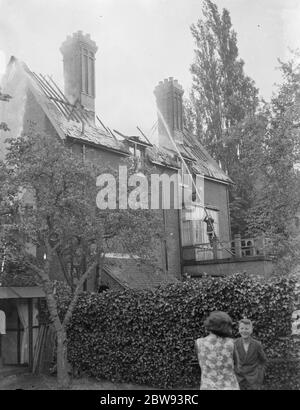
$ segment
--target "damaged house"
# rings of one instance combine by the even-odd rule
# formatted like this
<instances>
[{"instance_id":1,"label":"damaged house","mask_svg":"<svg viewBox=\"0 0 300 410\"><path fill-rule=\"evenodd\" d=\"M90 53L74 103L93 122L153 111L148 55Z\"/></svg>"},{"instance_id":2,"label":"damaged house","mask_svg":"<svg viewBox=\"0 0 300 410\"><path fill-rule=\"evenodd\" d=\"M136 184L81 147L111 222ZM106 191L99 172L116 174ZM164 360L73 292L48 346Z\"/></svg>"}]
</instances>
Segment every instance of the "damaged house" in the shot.
<instances>
[{"instance_id":1,"label":"damaged house","mask_svg":"<svg viewBox=\"0 0 300 410\"><path fill-rule=\"evenodd\" d=\"M252 240L242 240L239 236L232 240L230 230L228 187L232 182L203 147L196 136L190 134L185 128L183 122L183 90L179 83L171 77L160 82L154 89L158 114L158 146L152 144L147 135L140 131L134 135L126 135L120 130L111 130L103 123L95 111L96 54L97 46L90 36L79 31L66 39L60 49L63 56L64 90L60 89L52 78L33 72L26 64L12 56L0 88L12 97L10 104L0 104L0 119L9 125L10 132L0 131L0 159L5 157L5 139L30 132L33 122L37 132L44 133L53 138L59 138L86 161L96 161L117 168L122 159L134 155L141 162L147 162L156 168L159 174L184 174L186 166L191 176L202 175L205 211L202 204L195 204L187 209L161 209L165 239L159 244L160 268L156 271L151 267L147 267L125 253L107 253L98 289L95 289L93 280L86 285L88 290L97 291L101 289L152 289L160 285L183 280L189 277L200 277L205 274L221 275L233 272L249 270L269 272L271 263L264 254L262 244L257 244ZM34 345L34 330L37 326L33 307L42 294L33 288L24 292L14 288L12 292L7 292L2 288L0 295L0 310L11 310L11 316L15 322L10 324L7 316L6 335L2 336L2 356L7 363L26 363L32 366ZM26 301L31 300L22 312L31 327L25 334L25 320L18 319L18 295L26 295ZM212 218L217 241L212 243L206 220L207 215ZM13 346L14 353L7 351L8 346ZM28 337L29 343L21 342ZM57 279L61 279L56 271Z\"/></svg>"}]
</instances>

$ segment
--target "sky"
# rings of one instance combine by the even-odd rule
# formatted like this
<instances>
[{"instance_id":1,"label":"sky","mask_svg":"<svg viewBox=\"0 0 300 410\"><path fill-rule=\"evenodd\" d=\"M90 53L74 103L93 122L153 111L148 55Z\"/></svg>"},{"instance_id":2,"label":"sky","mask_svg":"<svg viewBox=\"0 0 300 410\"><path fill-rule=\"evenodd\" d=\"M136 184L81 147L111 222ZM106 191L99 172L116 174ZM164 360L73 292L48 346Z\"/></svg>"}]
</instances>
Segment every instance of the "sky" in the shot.
<instances>
[{"instance_id":1,"label":"sky","mask_svg":"<svg viewBox=\"0 0 300 410\"><path fill-rule=\"evenodd\" d=\"M151 129L157 119L155 100L153 91L158 82L168 77L176 78L185 90L185 95L188 96L192 81L190 69L194 54L194 43L189 27L201 17L202 0L0 0L0 77L11 55L25 62L31 70L39 73L51 75L63 89L63 76L62 55L58 49L67 36L79 30L89 33L98 46L96 57L96 111L103 122L111 128L134 135L138 126L149 135ZM262 97L268 100L275 90L274 83L280 82L280 74L278 70L278 58L285 60L290 58L289 49L300 48L300 0L214 0L220 9L225 7L229 10L234 28L237 33L238 44L240 57L245 61L245 72L255 81Z\"/></svg>"}]
</instances>

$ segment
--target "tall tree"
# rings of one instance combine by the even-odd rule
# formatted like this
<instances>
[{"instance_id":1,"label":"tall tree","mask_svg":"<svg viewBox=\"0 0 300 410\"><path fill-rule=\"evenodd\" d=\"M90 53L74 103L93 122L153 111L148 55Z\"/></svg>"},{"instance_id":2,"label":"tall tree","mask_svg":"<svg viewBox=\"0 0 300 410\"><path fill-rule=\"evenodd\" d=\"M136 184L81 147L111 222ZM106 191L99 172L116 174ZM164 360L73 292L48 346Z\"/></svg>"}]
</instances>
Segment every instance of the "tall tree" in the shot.
<instances>
[{"instance_id":1,"label":"tall tree","mask_svg":"<svg viewBox=\"0 0 300 410\"><path fill-rule=\"evenodd\" d=\"M62 143L48 136L31 135L11 140L5 162L2 166L4 171L2 177L7 192L2 192L2 207L10 217L10 223L6 223L2 240L5 262L20 260L22 264L27 266L45 291L48 308L57 338L57 371L59 385L65 388L68 384L66 331L79 295L82 291L85 282L97 268L101 269L107 252L116 251L115 241L130 253L151 260L155 260L153 238L160 234L160 221L157 215L149 210L101 210L96 207L96 177L106 171L90 163L84 162ZM72 295L71 300L64 317L60 317L52 276L54 263L61 271Z\"/></svg>"},{"instance_id":2,"label":"tall tree","mask_svg":"<svg viewBox=\"0 0 300 410\"><path fill-rule=\"evenodd\" d=\"M300 74L299 53L287 63L280 62L280 67L283 77L283 82L269 104L264 107L264 132L261 138L260 150L256 150L255 155L252 146L248 150L248 156L253 158L249 168L256 181L251 197L251 205L247 217L248 232L252 235L263 233L272 239L272 247L280 264L280 270L289 271L294 262L299 263L299 243L296 239L298 233L295 224L295 217L300 208L300 176L296 166L300 164Z\"/></svg>"},{"instance_id":3,"label":"tall tree","mask_svg":"<svg viewBox=\"0 0 300 410\"><path fill-rule=\"evenodd\" d=\"M0 101L7 102L9 102L12 97L8 94L4 93L1 92L1 89L0 92ZM1 123L0 121L0 130L9 131L9 127L8 127L7 123L6 123L2 121Z\"/></svg>"},{"instance_id":4,"label":"tall tree","mask_svg":"<svg viewBox=\"0 0 300 410\"><path fill-rule=\"evenodd\" d=\"M220 13L217 6L210 0L204 0L203 11L203 18L199 19L197 23L190 27L196 44L194 62L191 67L191 71L193 78L193 83L191 95L191 102L195 117L194 122L194 131L211 154L234 181L237 185L231 190L232 214L233 228L238 228L243 217L244 207L248 200L244 196L244 180L239 183L241 169L239 162L244 147L241 135L235 131L235 127L243 120L248 117L254 115L258 104L258 91L253 82L244 72L244 62L239 58L236 33L233 29L229 12L225 9Z\"/></svg>"}]
</instances>

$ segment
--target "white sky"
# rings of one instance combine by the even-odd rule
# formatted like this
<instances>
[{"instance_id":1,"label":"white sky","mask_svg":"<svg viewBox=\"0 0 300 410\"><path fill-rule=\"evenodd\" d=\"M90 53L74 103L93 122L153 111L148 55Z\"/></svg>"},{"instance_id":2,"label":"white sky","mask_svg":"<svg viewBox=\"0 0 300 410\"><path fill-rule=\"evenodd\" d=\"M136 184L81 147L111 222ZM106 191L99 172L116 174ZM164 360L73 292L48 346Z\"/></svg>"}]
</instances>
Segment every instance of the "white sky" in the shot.
<instances>
[{"instance_id":1,"label":"white sky","mask_svg":"<svg viewBox=\"0 0 300 410\"><path fill-rule=\"evenodd\" d=\"M135 133L137 124L147 133L156 121L156 111L153 90L159 81L171 76L177 78L188 94L191 83L190 65L193 60L193 41L190 31L190 25L196 22L201 14L202 0L0 0L0 74L12 54L24 61L33 71L52 75L59 84L63 85L62 70L62 57L58 49L67 35L79 30L89 33L98 46L96 66L96 110L102 120L109 126L124 132ZM282 59L288 58L288 47L295 48L300 47L300 0L214 0L220 8L226 7L230 12L234 28L237 32L240 55L245 60L245 70L256 82L262 96L268 100L274 88L273 84L280 81L279 73L276 69L278 57Z\"/></svg>"}]
</instances>

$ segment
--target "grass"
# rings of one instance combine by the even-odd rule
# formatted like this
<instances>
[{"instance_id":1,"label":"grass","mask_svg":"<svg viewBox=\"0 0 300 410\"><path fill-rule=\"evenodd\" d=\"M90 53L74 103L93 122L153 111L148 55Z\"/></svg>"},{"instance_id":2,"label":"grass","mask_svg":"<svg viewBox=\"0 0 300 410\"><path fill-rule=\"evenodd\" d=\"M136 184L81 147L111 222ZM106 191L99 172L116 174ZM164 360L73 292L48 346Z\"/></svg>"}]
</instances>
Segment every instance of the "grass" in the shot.
<instances>
[{"instance_id":1,"label":"grass","mask_svg":"<svg viewBox=\"0 0 300 410\"><path fill-rule=\"evenodd\" d=\"M12 375L4 377L0 380L0 390L59 390L55 376L50 376L42 375L36 376L29 373L25 373L20 375ZM84 377L86 378L73 379L70 388L72 390L151 390L152 388L147 386L143 386L124 383L113 383L106 381L98 381L92 378Z\"/></svg>"}]
</instances>

